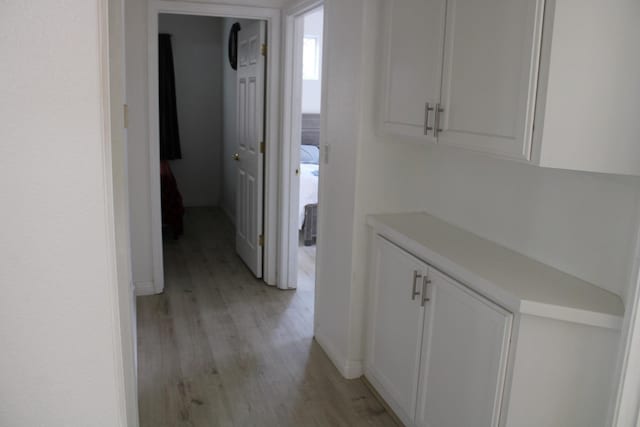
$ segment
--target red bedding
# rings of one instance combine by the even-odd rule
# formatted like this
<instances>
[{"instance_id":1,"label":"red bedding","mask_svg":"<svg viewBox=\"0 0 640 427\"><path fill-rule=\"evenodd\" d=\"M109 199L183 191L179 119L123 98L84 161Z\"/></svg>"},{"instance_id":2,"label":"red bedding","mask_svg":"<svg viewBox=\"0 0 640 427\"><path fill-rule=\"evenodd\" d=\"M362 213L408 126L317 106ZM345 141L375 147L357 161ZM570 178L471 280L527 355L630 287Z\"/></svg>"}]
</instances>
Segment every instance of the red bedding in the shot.
<instances>
[{"instance_id":1,"label":"red bedding","mask_svg":"<svg viewBox=\"0 0 640 427\"><path fill-rule=\"evenodd\" d=\"M182 197L179 191L176 180L172 172L168 161L161 161L160 165L161 177L161 207L163 228L168 227L173 234L173 238L177 238L183 234L183 221L184 209Z\"/></svg>"}]
</instances>

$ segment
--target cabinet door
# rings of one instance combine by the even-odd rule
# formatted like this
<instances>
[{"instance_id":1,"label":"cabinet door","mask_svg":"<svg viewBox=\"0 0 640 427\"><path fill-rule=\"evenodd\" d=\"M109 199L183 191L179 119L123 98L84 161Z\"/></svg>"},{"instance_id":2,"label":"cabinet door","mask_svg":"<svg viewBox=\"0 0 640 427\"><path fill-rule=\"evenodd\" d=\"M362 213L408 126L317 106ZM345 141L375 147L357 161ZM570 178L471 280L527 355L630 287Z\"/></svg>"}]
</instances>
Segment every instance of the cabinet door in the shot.
<instances>
[{"instance_id":1,"label":"cabinet door","mask_svg":"<svg viewBox=\"0 0 640 427\"><path fill-rule=\"evenodd\" d=\"M427 295L430 300L426 306L420 379L415 425L427 427L494 427L498 425L511 329L512 315L508 312L478 295L432 268L428 274L431 281Z\"/></svg>"},{"instance_id":2,"label":"cabinet door","mask_svg":"<svg viewBox=\"0 0 640 427\"><path fill-rule=\"evenodd\" d=\"M381 108L383 128L393 133L419 137L431 142L435 141L432 132L425 129L426 103L433 105L440 101L440 94L442 70L442 59L446 5L446 0L386 0L383 18L384 71L384 101ZM433 123L433 111L428 122Z\"/></svg>"},{"instance_id":3,"label":"cabinet door","mask_svg":"<svg viewBox=\"0 0 640 427\"><path fill-rule=\"evenodd\" d=\"M442 97L439 143L491 153L503 157L529 161L531 153L531 140L538 68L543 8L544 0L448 0Z\"/></svg>"},{"instance_id":4,"label":"cabinet door","mask_svg":"<svg viewBox=\"0 0 640 427\"><path fill-rule=\"evenodd\" d=\"M412 424L415 411L424 310L421 305L420 294L412 298L413 285L419 293L422 289L422 276L426 273L427 265L380 236L375 236L374 264L369 327L366 373L367 377L394 411L407 426Z\"/></svg>"}]
</instances>

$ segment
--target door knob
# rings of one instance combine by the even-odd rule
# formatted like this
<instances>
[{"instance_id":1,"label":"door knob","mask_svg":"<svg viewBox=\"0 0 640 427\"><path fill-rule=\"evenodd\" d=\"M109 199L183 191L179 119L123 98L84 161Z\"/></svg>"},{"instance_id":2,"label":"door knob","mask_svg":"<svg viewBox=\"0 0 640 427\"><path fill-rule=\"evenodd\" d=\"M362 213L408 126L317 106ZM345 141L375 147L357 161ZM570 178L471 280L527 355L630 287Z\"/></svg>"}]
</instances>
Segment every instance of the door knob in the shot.
<instances>
[{"instance_id":1,"label":"door knob","mask_svg":"<svg viewBox=\"0 0 640 427\"><path fill-rule=\"evenodd\" d=\"M237 153L236 152L233 156L233 160L238 161L240 160L240 155Z\"/></svg>"}]
</instances>

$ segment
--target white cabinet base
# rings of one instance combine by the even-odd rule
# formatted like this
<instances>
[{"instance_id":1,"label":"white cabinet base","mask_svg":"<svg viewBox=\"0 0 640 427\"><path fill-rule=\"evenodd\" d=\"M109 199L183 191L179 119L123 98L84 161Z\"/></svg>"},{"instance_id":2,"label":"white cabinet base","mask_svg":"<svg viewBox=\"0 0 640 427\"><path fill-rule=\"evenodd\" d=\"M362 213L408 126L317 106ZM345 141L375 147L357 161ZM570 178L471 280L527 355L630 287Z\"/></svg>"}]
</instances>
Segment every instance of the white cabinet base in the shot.
<instances>
[{"instance_id":1,"label":"white cabinet base","mask_svg":"<svg viewBox=\"0 0 640 427\"><path fill-rule=\"evenodd\" d=\"M432 289L429 303L426 308L423 336L422 360L415 423L419 427L446 427L475 426L498 427L501 409L512 322L512 314L434 269L430 269L429 276L432 282Z\"/></svg>"},{"instance_id":2,"label":"white cabinet base","mask_svg":"<svg viewBox=\"0 0 640 427\"><path fill-rule=\"evenodd\" d=\"M615 367L615 357L620 335L614 330L589 326L532 316L522 315L519 323L518 340L513 367L505 427L604 427L610 418L609 408L613 389L613 374Z\"/></svg>"},{"instance_id":3,"label":"white cabinet base","mask_svg":"<svg viewBox=\"0 0 640 427\"><path fill-rule=\"evenodd\" d=\"M369 356L367 360L367 373L380 389L388 391L385 397L397 416L405 423L413 417L415 410L418 381L424 308L420 305L420 298L422 279L427 272L427 265L383 238L377 236L374 240L375 254L375 279L371 294L371 302L377 315L371 319L369 327L371 333L368 341L367 352Z\"/></svg>"},{"instance_id":4,"label":"white cabinet base","mask_svg":"<svg viewBox=\"0 0 640 427\"><path fill-rule=\"evenodd\" d=\"M623 310L619 297L424 214L376 215L368 219L375 237L369 291L367 350L365 361L366 377L407 426L424 427L604 427L610 422L614 389L613 385L620 335L620 323ZM426 270L431 283L420 292L428 298L421 315L420 308L412 305L410 288L412 269ZM391 362L384 364L376 363L372 348L374 342L390 344L377 349ZM403 391L388 385L384 378L393 378ZM421 343L422 349L416 357L415 343ZM389 328L377 327L381 318ZM417 366L421 368L413 381ZM380 241L386 250L379 250ZM383 282L384 292L378 291Z\"/></svg>"}]
</instances>

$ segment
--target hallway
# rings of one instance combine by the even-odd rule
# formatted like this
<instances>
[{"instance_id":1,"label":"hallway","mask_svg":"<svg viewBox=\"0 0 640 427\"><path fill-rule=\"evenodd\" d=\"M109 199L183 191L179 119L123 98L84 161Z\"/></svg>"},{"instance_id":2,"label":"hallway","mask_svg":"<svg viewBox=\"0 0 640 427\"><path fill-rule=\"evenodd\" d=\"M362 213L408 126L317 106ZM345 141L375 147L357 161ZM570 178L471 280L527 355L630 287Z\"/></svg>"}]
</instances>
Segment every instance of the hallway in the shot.
<instances>
[{"instance_id":1,"label":"hallway","mask_svg":"<svg viewBox=\"0 0 640 427\"><path fill-rule=\"evenodd\" d=\"M313 338L313 288L304 280L297 291L280 291L254 279L234 251L234 229L222 211L214 208L188 208L185 215L185 234L178 240L166 240L164 246L165 274L165 292L161 295L137 298L138 330L139 399L141 427L156 427L230 425L239 426L391 426L396 425L361 380L344 380Z\"/></svg>"}]
</instances>

